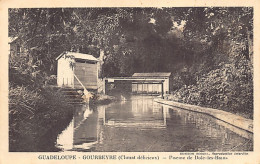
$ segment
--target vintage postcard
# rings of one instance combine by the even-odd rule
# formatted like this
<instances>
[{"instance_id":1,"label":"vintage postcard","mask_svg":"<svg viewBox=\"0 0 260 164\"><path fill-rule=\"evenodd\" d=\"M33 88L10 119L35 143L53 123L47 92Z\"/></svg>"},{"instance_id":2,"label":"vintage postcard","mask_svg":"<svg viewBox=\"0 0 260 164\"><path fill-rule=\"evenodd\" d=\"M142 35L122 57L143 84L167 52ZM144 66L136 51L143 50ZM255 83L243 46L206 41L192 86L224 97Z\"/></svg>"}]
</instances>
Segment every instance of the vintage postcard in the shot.
<instances>
[{"instance_id":1,"label":"vintage postcard","mask_svg":"<svg viewBox=\"0 0 260 164\"><path fill-rule=\"evenodd\" d=\"M1 67L0 100L1 104L0 127L0 163L106 163L198 163L260 163L259 124L259 68L259 30L260 1L254 0L245 2L227 1L129 1L46 1L16 1L0 1L1 23Z\"/></svg>"}]
</instances>

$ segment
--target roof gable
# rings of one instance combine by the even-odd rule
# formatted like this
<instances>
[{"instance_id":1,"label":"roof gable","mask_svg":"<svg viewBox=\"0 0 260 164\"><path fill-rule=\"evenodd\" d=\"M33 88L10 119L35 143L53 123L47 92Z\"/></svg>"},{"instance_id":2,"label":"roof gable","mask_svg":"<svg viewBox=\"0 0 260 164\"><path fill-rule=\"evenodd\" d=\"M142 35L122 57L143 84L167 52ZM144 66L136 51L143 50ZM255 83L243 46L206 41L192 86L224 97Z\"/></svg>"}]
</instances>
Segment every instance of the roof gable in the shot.
<instances>
[{"instance_id":1,"label":"roof gable","mask_svg":"<svg viewBox=\"0 0 260 164\"><path fill-rule=\"evenodd\" d=\"M85 60L98 62L99 60L93 56L88 54L86 54L75 52L63 52L63 53L59 55L56 59L57 60L58 60L64 55L72 56L76 59L80 59Z\"/></svg>"},{"instance_id":2,"label":"roof gable","mask_svg":"<svg viewBox=\"0 0 260 164\"><path fill-rule=\"evenodd\" d=\"M134 77L169 77L171 74L171 72L153 72L151 73L135 73L131 76Z\"/></svg>"},{"instance_id":3,"label":"roof gable","mask_svg":"<svg viewBox=\"0 0 260 164\"><path fill-rule=\"evenodd\" d=\"M14 42L19 38L17 37L8 37L8 43L10 44Z\"/></svg>"}]
</instances>

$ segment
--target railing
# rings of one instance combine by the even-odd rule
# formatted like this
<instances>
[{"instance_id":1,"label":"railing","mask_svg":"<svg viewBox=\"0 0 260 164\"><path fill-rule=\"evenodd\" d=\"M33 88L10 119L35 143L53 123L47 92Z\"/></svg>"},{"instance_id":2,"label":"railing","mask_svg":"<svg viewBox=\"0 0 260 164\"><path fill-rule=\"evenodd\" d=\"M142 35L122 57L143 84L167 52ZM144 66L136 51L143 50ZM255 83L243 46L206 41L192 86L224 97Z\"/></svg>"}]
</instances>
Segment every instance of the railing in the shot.
<instances>
[{"instance_id":1,"label":"railing","mask_svg":"<svg viewBox=\"0 0 260 164\"><path fill-rule=\"evenodd\" d=\"M74 76L83 88L85 90L87 90L85 87L76 75L74 73Z\"/></svg>"},{"instance_id":2,"label":"railing","mask_svg":"<svg viewBox=\"0 0 260 164\"><path fill-rule=\"evenodd\" d=\"M93 96L91 93L89 93L85 86L83 84L75 74L74 75L74 76L76 79L80 84L83 88L85 90L83 92L85 97L83 97L84 101L85 101L89 102L89 98Z\"/></svg>"}]
</instances>

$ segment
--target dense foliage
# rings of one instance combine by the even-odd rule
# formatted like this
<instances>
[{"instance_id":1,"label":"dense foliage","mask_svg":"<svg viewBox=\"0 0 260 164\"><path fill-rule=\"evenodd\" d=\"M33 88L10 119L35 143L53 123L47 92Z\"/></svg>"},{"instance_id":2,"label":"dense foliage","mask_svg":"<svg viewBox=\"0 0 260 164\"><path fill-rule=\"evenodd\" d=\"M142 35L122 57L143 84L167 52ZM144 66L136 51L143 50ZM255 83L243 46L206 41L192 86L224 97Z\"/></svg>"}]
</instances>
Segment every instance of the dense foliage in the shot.
<instances>
[{"instance_id":1,"label":"dense foliage","mask_svg":"<svg viewBox=\"0 0 260 164\"><path fill-rule=\"evenodd\" d=\"M237 52L232 51L226 62L221 62L213 69L208 72L203 74L199 74L200 78L195 82L197 83L187 86L181 87L180 89L173 91L172 95L168 96L170 100L178 101L191 104L216 108L217 109L221 109L241 115L248 118L253 118L253 86L252 67L252 63L249 61L242 55ZM220 55L220 57L225 57L224 55Z\"/></svg>"},{"instance_id":2,"label":"dense foliage","mask_svg":"<svg viewBox=\"0 0 260 164\"><path fill-rule=\"evenodd\" d=\"M51 151L55 150L55 146L56 138L59 132L60 131L67 126L73 114L72 107L65 102L62 94L59 90L51 88L43 88L40 90L36 91L23 86L17 86L15 87L11 87L9 93L9 151Z\"/></svg>"},{"instance_id":3,"label":"dense foliage","mask_svg":"<svg viewBox=\"0 0 260 164\"><path fill-rule=\"evenodd\" d=\"M247 7L225 8L207 8L72 8L59 8L9 9L9 36L20 38L24 50L22 55L10 56L9 71L10 93L10 122L12 134L17 131L17 127L26 128L27 120L31 118L32 110L44 109L54 113L50 107L41 107L48 101L53 102L50 106L56 106L53 101L43 94L44 87L56 72L56 63L55 58L64 51L74 51L93 54L95 57L99 57L100 50L104 51L102 71L102 77L117 76L130 76L135 72L172 72L173 76L172 93L170 99L177 101L222 109L243 115L251 119L253 115L253 8ZM17 122L17 113L23 115L23 121ZM61 102L62 98L56 101ZM32 119L36 118L36 114Z\"/></svg>"}]
</instances>

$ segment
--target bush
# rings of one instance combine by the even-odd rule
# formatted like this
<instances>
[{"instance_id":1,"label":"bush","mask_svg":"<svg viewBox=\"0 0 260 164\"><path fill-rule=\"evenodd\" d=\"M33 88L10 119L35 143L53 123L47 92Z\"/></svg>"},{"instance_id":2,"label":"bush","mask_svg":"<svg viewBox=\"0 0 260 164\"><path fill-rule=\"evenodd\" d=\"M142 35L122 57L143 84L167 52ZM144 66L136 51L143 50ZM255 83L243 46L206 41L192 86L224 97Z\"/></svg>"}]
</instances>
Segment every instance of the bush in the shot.
<instances>
[{"instance_id":1,"label":"bush","mask_svg":"<svg viewBox=\"0 0 260 164\"><path fill-rule=\"evenodd\" d=\"M215 108L221 109L237 114L241 115L248 118L253 118L253 85L252 66L249 60L246 59L243 55L235 53L233 52L230 52L228 61L223 62L219 63L211 68L215 68L207 73L200 75L201 79L200 77L195 85L185 86L173 92L169 99L176 101L197 105L205 106Z\"/></svg>"},{"instance_id":2,"label":"bush","mask_svg":"<svg viewBox=\"0 0 260 164\"><path fill-rule=\"evenodd\" d=\"M11 87L9 94L9 151L53 151L54 143L58 134L57 133L67 126L70 121L72 117L72 107L66 103L62 94L58 89L48 88L43 88L36 90L31 90L26 87L22 86Z\"/></svg>"}]
</instances>

